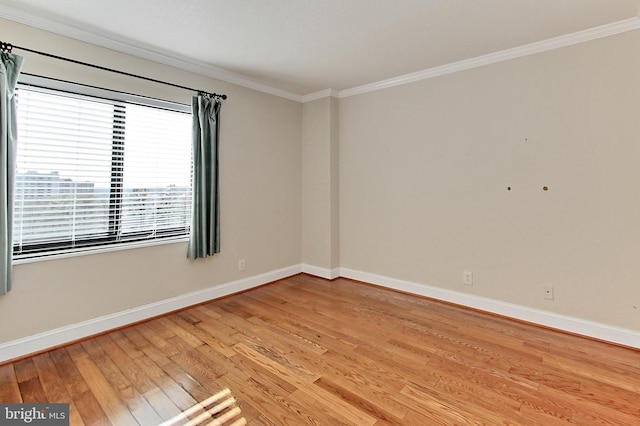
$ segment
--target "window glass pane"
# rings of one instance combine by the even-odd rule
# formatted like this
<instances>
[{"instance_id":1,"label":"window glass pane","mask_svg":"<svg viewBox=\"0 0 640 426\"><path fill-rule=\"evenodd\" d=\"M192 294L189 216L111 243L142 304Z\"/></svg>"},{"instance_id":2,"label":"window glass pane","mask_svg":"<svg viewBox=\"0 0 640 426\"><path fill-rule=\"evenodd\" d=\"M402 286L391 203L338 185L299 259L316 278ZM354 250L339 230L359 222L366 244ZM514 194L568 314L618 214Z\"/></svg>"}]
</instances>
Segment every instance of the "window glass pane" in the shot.
<instances>
[{"instance_id":1,"label":"window glass pane","mask_svg":"<svg viewBox=\"0 0 640 426\"><path fill-rule=\"evenodd\" d=\"M108 230L108 210L111 167L111 153L113 105L59 95L20 90L18 98L18 132L16 180L14 202L14 244L72 240L82 236L105 236Z\"/></svg>"},{"instance_id":2,"label":"window glass pane","mask_svg":"<svg viewBox=\"0 0 640 426\"><path fill-rule=\"evenodd\" d=\"M122 233L148 231L153 232L174 229L183 229L190 223L191 187L191 116L187 114L133 105L127 105L124 160Z\"/></svg>"}]
</instances>

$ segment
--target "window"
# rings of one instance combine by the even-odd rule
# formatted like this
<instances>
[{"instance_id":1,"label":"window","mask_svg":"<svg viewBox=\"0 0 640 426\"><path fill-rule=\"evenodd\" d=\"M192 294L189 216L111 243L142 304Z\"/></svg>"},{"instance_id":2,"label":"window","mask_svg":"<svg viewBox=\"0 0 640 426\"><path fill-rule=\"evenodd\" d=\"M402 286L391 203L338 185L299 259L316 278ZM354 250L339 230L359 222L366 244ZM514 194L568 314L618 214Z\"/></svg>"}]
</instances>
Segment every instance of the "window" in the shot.
<instances>
[{"instance_id":1,"label":"window","mask_svg":"<svg viewBox=\"0 0 640 426\"><path fill-rule=\"evenodd\" d=\"M18 143L15 182L13 244L16 257L33 257L45 254L123 243L188 235L191 211L191 118L188 106L170 104L59 82L66 90L55 90L23 84L18 85L17 96ZM79 91L100 93L103 97L76 93ZM107 99L109 95L120 100ZM75 93L68 92L71 85Z\"/></svg>"}]
</instances>

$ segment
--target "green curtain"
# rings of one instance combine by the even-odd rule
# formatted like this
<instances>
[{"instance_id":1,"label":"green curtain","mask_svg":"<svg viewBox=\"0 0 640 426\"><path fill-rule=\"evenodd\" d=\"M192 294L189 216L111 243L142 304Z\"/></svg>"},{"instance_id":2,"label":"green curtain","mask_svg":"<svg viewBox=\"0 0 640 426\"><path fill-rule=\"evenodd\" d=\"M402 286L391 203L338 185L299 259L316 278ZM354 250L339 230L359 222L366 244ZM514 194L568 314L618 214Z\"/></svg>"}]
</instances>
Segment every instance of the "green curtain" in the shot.
<instances>
[{"instance_id":1,"label":"green curtain","mask_svg":"<svg viewBox=\"0 0 640 426\"><path fill-rule=\"evenodd\" d=\"M193 143L193 189L191 229L187 257L191 259L206 257L220 252L219 199L218 163L219 127L219 115L221 103L218 99L199 95L192 98L192 105L193 127L192 131Z\"/></svg>"},{"instance_id":2,"label":"green curtain","mask_svg":"<svg viewBox=\"0 0 640 426\"><path fill-rule=\"evenodd\" d=\"M1 52L0 69L0 275L0 294L5 294L11 290L12 265L13 257L12 227L13 215L13 198L15 171L15 162L17 138L17 128L15 112L15 100L14 95L18 77L23 63L23 57L5 52Z\"/></svg>"}]
</instances>

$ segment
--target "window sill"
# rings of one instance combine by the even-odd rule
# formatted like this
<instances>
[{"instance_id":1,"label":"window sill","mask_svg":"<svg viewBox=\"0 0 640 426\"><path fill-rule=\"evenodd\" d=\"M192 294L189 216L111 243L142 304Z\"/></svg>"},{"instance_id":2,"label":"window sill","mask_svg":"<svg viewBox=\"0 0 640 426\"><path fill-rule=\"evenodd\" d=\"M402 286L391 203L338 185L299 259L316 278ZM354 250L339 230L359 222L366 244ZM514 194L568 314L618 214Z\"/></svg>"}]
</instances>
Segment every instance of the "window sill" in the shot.
<instances>
[{"instance_id":1,"label":"window sill","mask_svg":"<svg viewBox=\"0 0 640 426\"><path fill-rule=\"evenodd\" d=\"M89 255L111 252L155 246L188 242L189 236L178 236L180 237L166 238L148 241L141 241L111 245L107 246L82 248L78 249L67 250L63 252L45 252L27 256L14 256L13 265L17 265L45 261ZM186 251L185 256L186 259Z\"/></svg>"}]
</instances>

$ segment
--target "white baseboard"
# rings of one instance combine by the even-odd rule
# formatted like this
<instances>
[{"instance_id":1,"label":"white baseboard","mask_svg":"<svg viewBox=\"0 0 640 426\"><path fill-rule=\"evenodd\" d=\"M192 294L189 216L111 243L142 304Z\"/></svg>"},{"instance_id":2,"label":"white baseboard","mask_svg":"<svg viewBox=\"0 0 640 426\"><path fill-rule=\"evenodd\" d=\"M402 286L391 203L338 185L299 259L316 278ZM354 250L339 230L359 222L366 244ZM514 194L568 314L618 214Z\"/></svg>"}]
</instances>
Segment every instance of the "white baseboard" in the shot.
<instances>
[{"instance_id":1,"label":"white baseboard","mask_svg":"<svg viewBox=\"0 0 640 426\"><path fill-rule=\"evenodd\" d=\"M415 283L345 268L340 268L340 276L405 292L448 302L540 325L601 340L636 348L640 348L640 332L550 312L482 297L422 284Z\"/></svg>"},{"instance_id":2,"label":"white baseboard","mask_svg":"<svg viewBox=\"0 0 640 426\"><path fill-rule=\"evenodd\" d=\"M327 279L332 280L340 277L340 268L336 268L332 269L322 268L306 264L302 264L302 272L308 274Z\"/></svg>"},{"instance_id":3,"label":"white baseboard","mask_svg":"<svg viewBox=\"0 0 640 426\"><path fill-rule=\"evenodd\" d=\"M85 321L16 340L0 344L0 363L35 353L104 332L204 302L246 290L281 279L300 273L302 269L301 264L246 278L168 299Z\"/></svg>"},{"instance_id":4,"label":"white baseboard","mask_svg":"<svg viewBox=\"0 0 640 426\"><path fill-rule=\"evenodd\" d=\"M252 288L294 275L302 272L327 279L342 277L448 302L576 334L640 349L640 332L612 326L482 297L345 268L328 269L302 264L292 266L220 285L203 290L187 294L52 330L16 340L0 344L0 363L38 352L164 314Z\"/></svg>"}]
</instances>

